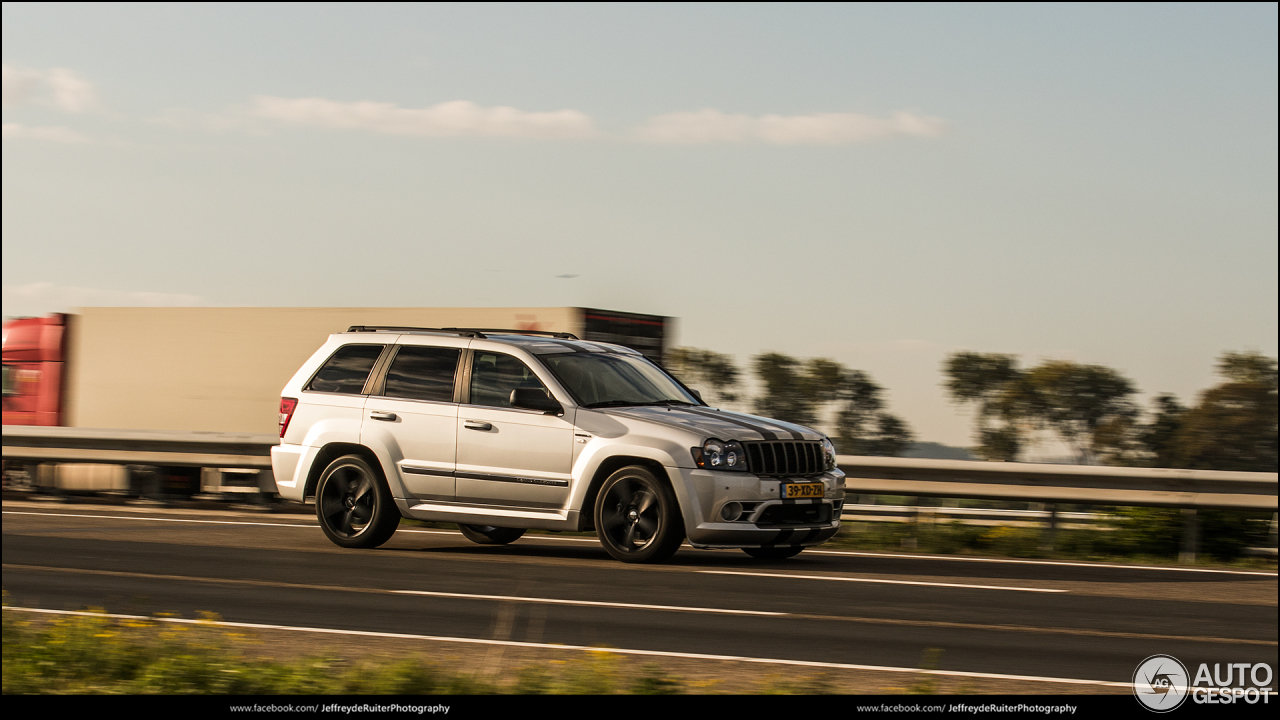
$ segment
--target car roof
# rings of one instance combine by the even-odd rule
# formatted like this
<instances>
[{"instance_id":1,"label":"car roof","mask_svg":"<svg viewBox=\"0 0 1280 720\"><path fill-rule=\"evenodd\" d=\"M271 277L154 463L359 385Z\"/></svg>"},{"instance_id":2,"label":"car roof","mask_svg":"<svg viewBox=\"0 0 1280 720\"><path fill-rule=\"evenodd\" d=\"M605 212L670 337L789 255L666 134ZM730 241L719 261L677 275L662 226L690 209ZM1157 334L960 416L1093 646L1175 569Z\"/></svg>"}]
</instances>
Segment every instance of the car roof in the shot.
<instances>
[{"instance_id":1,"label":"car roof","mask_svg":"<svg viewBox=\"0 0 1280 720\"><path fill-rule=\"evenodd\" d=\"M533 354L542 355L575 352L602 353L640 355L636 350L620 345L590 341L543 337L530 335L487 333L486 339L513 345Z\"/></svg>"},{"instance_id":2,"label":"car roof","mask_svg":"<svg viewBox=\"0 0 1280 720\"><path fill-rule=\"evenodd\" d=\"M487 331L478 339L482 342L495 342L515 346L535 355L558 354L572 352L619 354L641 356L640 352L631 348L615 344L541 335L532 335L519 334L519 331ZM379 332L395 332L400 335L423 336L455 337L463 333L446 330L414 329L407 328L397 329L387 328ZM372 340L377 334L369 330L363 329L338 334L347 337L357 337L363 340Z\"/></svg>"}]
</instances>

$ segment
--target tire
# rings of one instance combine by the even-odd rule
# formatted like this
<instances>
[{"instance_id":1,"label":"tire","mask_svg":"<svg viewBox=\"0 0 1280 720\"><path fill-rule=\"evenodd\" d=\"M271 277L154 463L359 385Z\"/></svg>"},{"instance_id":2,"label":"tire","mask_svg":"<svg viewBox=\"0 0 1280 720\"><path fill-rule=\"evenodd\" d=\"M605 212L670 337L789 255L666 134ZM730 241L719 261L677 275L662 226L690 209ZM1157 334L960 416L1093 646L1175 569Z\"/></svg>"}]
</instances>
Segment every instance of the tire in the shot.
<instances>
[{"instance_id":1,"label":"tire","mask_svg":"<svg viewBox=\"0 0 1280 720\"><path fill-rule=\"evenodd\" d=\"M459 524L458 528L467 539L478 544L503 545L513 542L518 539L525 533L525 529L513 528L504 528L486 525L471 525Z\"/></svg>"},{"instance_id":2,"label":"tire","mask_svg":"<svg viewBox=\"0 0 1280 720\"><path fill-rule=\"evenodd\" d=\"M326 468L318 483L316 495L316 510L319 523L326 536L337 545L347 548L375 548L387 542L397 529L401 516L382 477L359 455L346 455L335 460Z\"/></svg>"},{"instance_id":3,"label":"tire","mask_svg":"<svg viewBox=\"0 0 1280 720\"><path fill-rule=\"evenodd\" d=\"M677 551L684 538L684 526L678 503L669 484L656 477L652 471L640 466L628 466L613 473L600 488L594 510L594 519L599 539L608 553L617 560L629 563L653 563L665 561Z\"/></svg>"},{"instance_id":4,"label":"tire","mask_svg":"<svg viewBox=\"0 0 1280 720\"><path fill-rule=\"evenodd\" d=\"M779 546L777 547L743 548L743 551L752 557L761 560L783 560L797 555L804 550L804 546Z\"/></svg>"}]
</instances>

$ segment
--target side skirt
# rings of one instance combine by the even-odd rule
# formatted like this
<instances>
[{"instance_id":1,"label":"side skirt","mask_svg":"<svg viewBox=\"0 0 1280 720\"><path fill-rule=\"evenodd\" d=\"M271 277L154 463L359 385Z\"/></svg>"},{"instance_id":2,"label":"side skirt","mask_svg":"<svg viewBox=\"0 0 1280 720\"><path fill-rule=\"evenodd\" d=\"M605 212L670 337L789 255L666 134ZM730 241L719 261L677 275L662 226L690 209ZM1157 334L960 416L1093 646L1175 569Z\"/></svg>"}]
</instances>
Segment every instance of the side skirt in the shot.
<instances>
[{"instance_id":1,"label":"side skirt","mask_svg":"<svg viewBox=\"0 0 1280 720\"><path fill-rule=\"evenodd\" d=\"M522 509L488 506L475 506L426 502L396 498L403 516L430 522L442 522L517 528L571 531L578 531L579 510L558 510Z\"/></svg>"}]
</instances>

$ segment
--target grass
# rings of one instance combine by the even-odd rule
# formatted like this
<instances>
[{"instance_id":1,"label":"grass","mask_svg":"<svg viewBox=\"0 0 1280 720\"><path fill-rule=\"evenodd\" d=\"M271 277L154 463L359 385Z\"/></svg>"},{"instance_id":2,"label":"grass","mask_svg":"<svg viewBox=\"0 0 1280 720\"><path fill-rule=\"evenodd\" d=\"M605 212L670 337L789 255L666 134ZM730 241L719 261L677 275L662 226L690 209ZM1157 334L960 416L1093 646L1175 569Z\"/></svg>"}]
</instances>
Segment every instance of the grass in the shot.
<instances>
[{"instance_id":1,"label":"grass","mask_svg":"<svg viewBox=\"0 0 1280 720\"><path fill-rule=\"evenodd\" d=\"M3 694L87 694L370 695L607 694L668 695L700 690L651 663L631 664L605 649L568 660L521 667L508 678L462 673L418 658L383 659L349 662L334 656L313 656L284 661L252 657L245 651L251 646L244 635L215 626L208 614L209 625L183 625L152 621L122 621L102 616L67 616L31 619L14 610L3 612ZM760 692L792 694L830 693L830 684L824 676L781 683L760 682Z\"/></svg>"},{"instance_id":2,"label":"grass","mask_svg":"<svg viewBox=\"0 0 1280 720\"><path fill-rule=\"evenodd\" d=\"M1159 508L1115 508L1116 520L1113 529L1059 529L1051 541L1045 529L1029 527L967 525L958 522L912 523L866 522L845 521L839 534L822 547L870 551L912 551L929 554L954 554L1151 564L1178 564L1184 518L1179 510ZM1201 546L1198 564L1251 568L1275 569L1275 560L1246 557L1240 554L1247 545L1265 545L1268 525L1253 518L1256 513L1238 513L1227 511L1205 511L1201 518Z\"/></svg>"},{"instance_id":3,"label":"grass","mask_svg":"<svg viewBox=\"0 0 1280 720\"><path fill-rule=\"evenodd\" d=\"M908 686L907 691L910 694L930 695L938 693L938 682L936 676L922 674L915 682ZM924 651L920 666L922 669L931 670L936 669L943 650L939 648L929 648Z\"/></svg>"},{"instance_id":4,"label":"grass","mask_svg":"<svg viewBox=\"0 0 1280 720\"><path fill-rule=\"evenodd\" d=\"M1047 546L1044 531L1036 528L1001 526L988 527L949 523L921 525L845 521L838 535L821 547L825 549L844 549L870 551L916 552L924 554L947 554L1167 565L1179 564L1177 552L1144 552L1143 544L1122 531L1059 530L1052 547ZM1229 559L1202 554L1198 563L1232 567L1274 569L1276 561L1260 558L1234 557Z\"/></svg>"}]
</instances>

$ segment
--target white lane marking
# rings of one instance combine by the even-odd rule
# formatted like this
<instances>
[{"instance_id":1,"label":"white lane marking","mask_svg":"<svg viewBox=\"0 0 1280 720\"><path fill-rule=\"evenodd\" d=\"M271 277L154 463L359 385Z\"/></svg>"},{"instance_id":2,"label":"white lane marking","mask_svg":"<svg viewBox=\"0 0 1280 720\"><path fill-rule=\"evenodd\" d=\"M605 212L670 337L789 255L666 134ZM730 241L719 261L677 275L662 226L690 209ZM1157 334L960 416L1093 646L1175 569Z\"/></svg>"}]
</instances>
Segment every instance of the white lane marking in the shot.
<instances>
[{"instance_id":1,"label":"white lane marking","mask_svg":"<svg viewBox=\"0 0 1280 720\"><path fill-rule=\"evenodd\" d=\"M336 629L143 616L5 606L4 610L60 615L86 616L125 620L139 620L204 626L267 630L278 630L356 636L433 641L557 650L571 650L657 657L746 662L832 669L863 670L960 677L1101 686L1123 688L1132 688L1132 682L1114 682L1083 679L935 670L899 667L780 659L605 647L595 647L550 643L540 643L485 639Z\"/></svg>"},{"instance_id":2,"label":"white lane marking","mask_svg":"<svg viewBox=\"0 0 1280 720\"><path fill-rule=\"evenodd\" d=\"M791 614L783 612L757 611L700 607L675 606L560 599L536 597L488 595L427 591L393 590L392 594L421 595L426 596L525 602L532 603L555 604L633 609L694 612L763 616L785 616Z\"/></svg>"},{"instance_id":3,"label":"white lane marking","mask_svg":"<svg viewBox=\"0 0 1280 720\"><path fill-rule=\"evenodd\" d=\"M280 527L311 528L315 529L318 525L309 525L237 521L228 521L185 519L144 517L136 516L122 516L58 513L43 513L19 511L3 511L3 514L88 518L132 520L164 522L236 525L246 525Z\"/></svg>"},{"instance_id":4,"label":"white lane marking","mask_svg":"<svg viewBox=\"0 0 1280 720\"><path fill-rule=\"evenodd\" d=\"M1020 564L1137 570L1228 574L1273 577L1277 577L1277 573L1203 568L1192 568L1165 566L1152 566L995 558L979 558L960 556L926 555L806 549L806 554L816 554L892 558L914 560L922 559L1014 564ZM60 513L47 513L23 511L3 511L3 514L74 517L155 521L309 528L315 528L319 525L182 519ZM599 543L597 538L567 538L533 535L527 535L524 539L553 541ZM434 530L420 530L403 528L396 531L410 533L459 535L458 531Z\"/></svg>"},{"instance_id":5,"label":"white lane marking","mask_svg":"<svg viewBox=\"0 0 1280 720\"><path fill-rule=\"evenodd\" d=\"M238 525L269 526L273 527L318 528L318 524L276 523L237 521L220 521L216 520L161 518L138 516L120 516L93 514L52 513L21 511L3 511L3 514L87 518L133 520L146 521ZM599 543L596 538L561 538L542 536L527 536L523 539ZM457 531L400 528L396 532L427 534L462 535Z\"/></svg>"},{"instance_id":6,"label":"white lane marking","mask_svg":"<svg viewBox=\"0 0 1280 720\"><path fill-rule=\"evenodd\" d=\"M906 554L896 553L880 553L860 551L844 551L808 549L805 554L816 554L875 557L905 559L923 559L995 563L1040 565L1133 570L1147 570L1177 572L1212 573L1277 577L1277 573L1206 568L1194 568L1167 566L1150 566L1060 561L970 557L960 556Z\"/></svg>"},{"instance_id":7,"label":"white lane marking","mask_svg":"<svg viewBox=\"0 0 1280 720\"><path fill-rule=\"evenodd\" d=\"M999 590L1052 593L1064 593L1069 591L1061 589L1051 589L1008 586L1001 586L897 580L810 575L744 572L736 571L702 570L696 572L705 574L734 575L775 578L802 579L889 584L928 586L976 589Z\"/></svg>"},{"instance_id":8,"label":"white lane marking","mask_svg":"<svg viewBox=\"0 0 1280 720\"><path fill-rule=\"evenodd\" d=\"M221 584L235 584L268 585L277 587L334 591L353 591L449 598L522 602L536 604L550 604L650 610L779 617L792 615L788 612L764 611L688 606L678 606L567 599L527 596L515 596L429 591L376 589L361 589L339 586L330 586L264 581L239 580L228 578L164 575L115 571L87 570L11 564L4 564L5 569L78 573L124 577L139 577L184 582L195 582Z\"/></svg>"}]
</instances>

